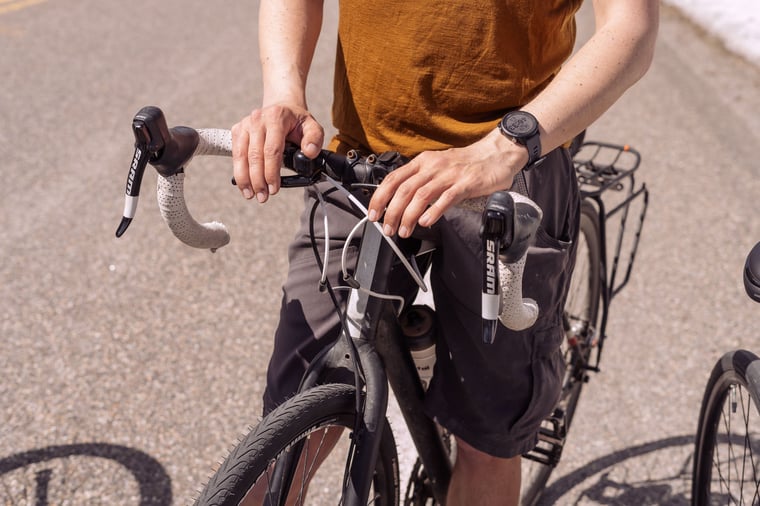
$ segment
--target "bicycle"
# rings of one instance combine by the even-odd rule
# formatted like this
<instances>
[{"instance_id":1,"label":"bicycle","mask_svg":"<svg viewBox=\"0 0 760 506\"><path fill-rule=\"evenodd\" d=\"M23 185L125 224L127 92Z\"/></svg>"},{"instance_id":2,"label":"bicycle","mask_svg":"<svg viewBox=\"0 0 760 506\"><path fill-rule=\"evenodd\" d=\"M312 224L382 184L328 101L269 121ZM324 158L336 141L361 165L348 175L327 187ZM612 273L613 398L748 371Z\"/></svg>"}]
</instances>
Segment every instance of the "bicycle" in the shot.
<instances>
[{"instance_id":1,"label":"bicycle","mask_svg":"<svg viewBox=\"0 0 760 506\"><path fill-rule=\"evenodd\" d=\"M425 241L390 240L364 218L358 218L357 228L364 227L356 271L344 276L352 292L342 318L345 334L309 366L298 394L267 415L233 449L199 497L197 504L237 504L258 483L268 504L284 504L288 499L313 505L314 495L304 498L303 493L339 495L343 504L399 504L398 458L393 432L385 416L390 384L418 454L404 497L404 505L444 504L455 450L450 437L421 410L424 388L405 336L427 334L431 320L425 309L414 306L399 316L395 297L385 294L386 276L392 262L401 261L422 291L426 288L417 260L427 252ZM641 157L634 149L610 144L585 142L578 138L573 151L582 197L579 247L564 320L567 337L563 351L567 368L559 404L542 428L537 447L525 455L522 504L534 504L559 459L582 388L592 371L598 371L610 302L629 279L648 203L648 190L633 179ZM189 160L200 154L230 155L230 132L167 126L159 108L142 108L133 121L136 148L128 179L124 216L116 234L121 237L134 216L143 172L149 162L159 171L159 207L173 233L186 244L215 251L230 240L225 228L219 223L197 224L184 203L182 179ZM499 269L494 268L496 254L484 259L483 338L487 343L497 318L506 325L529 326L538 310L530 300L522 300L520 277L525 254L542 214L532 202L518 193L499 192L490 198L464 204L482 211L484 251L499 251ZM316 160L309 160L294 147L286 148L283 165L296 173L282 176L281 188L302 187L329 180L332 190L349 194L355 207L366 217L362 202L389 171L405 162L396 152L363 157L351 151L346 157L324 150ZM630 204L639 198L643 201L623 281L615 281ZM621 226L612 264L607 265L606 219L621 212ZM353 383L323 383L324 373L340 369L351 371ZM619 191L623 199L608 211L601 195ZM338 462L326 462L326 447L337 448L328 454ZM513 311L496 314L506 306ZM331 287L323 287L334 298Z\"/></svg>"},{"instance_id":2,"label":"bicycle","mask_svg":"<svg viewBox=\"0 0 760 506\"><path fill-rule=\"evenodd\" d=\"M760 503L760 357L747 350L740 349L727 353L717 361L707 382L701 405L695 445L692 480L692 505L699 506L717 504L739 505ZM745 263L744 282L746 292L753 301L760 302L760 242L750 252Z\"/></svg>"}]
</instances>

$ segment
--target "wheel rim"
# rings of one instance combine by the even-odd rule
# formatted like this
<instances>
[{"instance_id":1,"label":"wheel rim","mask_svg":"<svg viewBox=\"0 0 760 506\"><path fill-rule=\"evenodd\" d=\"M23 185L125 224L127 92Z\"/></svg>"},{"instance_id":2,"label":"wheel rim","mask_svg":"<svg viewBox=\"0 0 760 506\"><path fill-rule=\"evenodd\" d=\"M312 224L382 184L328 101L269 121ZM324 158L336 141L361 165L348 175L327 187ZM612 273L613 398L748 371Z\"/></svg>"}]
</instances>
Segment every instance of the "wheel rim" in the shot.
<instances>
[{"instance_id":1,"label":"wheel rim","mask_svg":"<svg viewBox=\"0 0 760 506\"><path fill-rule=\"evenodd\" d=\"M709 504L738 505L751 505L760 504L760 415L748 390L739 383L732 383L726 388L721 401L721 411L713 422L716 428L710 459Z\"/></svg>"}]
</instances>

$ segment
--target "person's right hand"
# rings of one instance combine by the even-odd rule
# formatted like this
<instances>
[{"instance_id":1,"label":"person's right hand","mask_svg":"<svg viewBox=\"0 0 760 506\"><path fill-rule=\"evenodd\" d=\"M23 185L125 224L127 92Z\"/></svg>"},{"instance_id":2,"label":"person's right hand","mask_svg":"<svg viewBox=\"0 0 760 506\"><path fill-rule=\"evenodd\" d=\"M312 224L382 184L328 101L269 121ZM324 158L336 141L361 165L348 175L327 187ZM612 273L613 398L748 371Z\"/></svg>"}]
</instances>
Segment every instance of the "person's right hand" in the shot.
<instances>
[{"instance_id":1,"label":"person's right hand","mask_svg":"<svg viewBox=\"0 0 760 506\"><path fill-rule=\"evenodd\" d=\"M233 169L235 181L245 199L251 199L255 196L259 203L266 202L269 196L277 193L279 189L283 152L287 140L299 145L306 156L313 158L318 155L323 144L324 138L324 129L305 108L287 104L275 104L256 109L232 127L232 147Z\"/></svg>"}]
</instances>

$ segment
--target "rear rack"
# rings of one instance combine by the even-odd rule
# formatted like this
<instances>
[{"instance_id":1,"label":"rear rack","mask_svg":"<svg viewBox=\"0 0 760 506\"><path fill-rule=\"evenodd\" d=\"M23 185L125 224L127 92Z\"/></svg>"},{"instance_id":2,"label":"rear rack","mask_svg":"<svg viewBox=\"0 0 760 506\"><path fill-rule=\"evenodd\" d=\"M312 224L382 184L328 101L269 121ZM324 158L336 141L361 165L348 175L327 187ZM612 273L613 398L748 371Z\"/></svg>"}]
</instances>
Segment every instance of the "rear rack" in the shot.
<instances>
[{"instance_id":1,"label":"rear rack","mask_svg":"<svg viewBox=\"0 0 760 506\"><path fill-rule=\"evenodd\" d=\"M569 380L585 382L588 378L585 371L599 371L599 363L606 334L606 325L610 301L628 282L638 246L648 203L649 192L644 184L637 184L633 175L640 163L640 154L629 147L596 142L585 142L576 153L573 158L582 198L592 201L597 208L600 245L602 314L598 329L594 330L598 341L595 360L590 359L588 364L576 364L578 376ZM539 431L537 445L522 457L552 467L558 464L562 453L568 428L566 415L567 403L565 398L552 414L543 421ZM608 266L607 244L608 218L620 214L620 221L616 224L617 234L612 263ZM623 279L615 281L625 236L628 240L625 245L630 249ZM633 202L640 210L633 235L625 234L627 221Z\"/></svg>"},{"instance_id":2,"label":"rear rack","mask_svg":"<svg viewBox=\"0 0 760 506\"><path fill-rule=\"evenodd\" d=\"M641 159L639 152L627 146L596 142L585 142L573 158L582 197L594 201L598 211L601 248L602 300L602 315L598 330L599 342L595 365L589 364L588 370L598 371L599 360L606 335L606 327L610 302L629 281L643 226L649 201L649 192L645 184L636 182L634 173L638 169ZM608 219L619 214L619 221L616 225L617 236L612 254L612 262L608 264L608 231ZM626 227L633 202L637 202L638 214L637 221L633 230L626 234ZM621 254L625 237L628 254L621 265ZM618 269L623 268L622 279L618 279Z\"/></svg>"}]
</instances>

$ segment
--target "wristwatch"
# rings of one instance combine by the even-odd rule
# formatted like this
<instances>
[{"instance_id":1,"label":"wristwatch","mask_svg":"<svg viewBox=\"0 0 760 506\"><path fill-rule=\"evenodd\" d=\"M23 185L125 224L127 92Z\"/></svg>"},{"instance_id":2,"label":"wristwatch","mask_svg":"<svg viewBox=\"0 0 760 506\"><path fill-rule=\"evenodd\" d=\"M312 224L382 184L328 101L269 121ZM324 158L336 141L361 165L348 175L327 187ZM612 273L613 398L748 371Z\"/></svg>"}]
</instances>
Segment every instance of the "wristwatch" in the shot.
<instances>
[{"instance_id":1,"label":"wristwatch","mask_svg":"<svg viewBox=\"0 0 760 506\"><path fill-rule=\"evenodd\" d=\"M527 148L529 158L525 168L528 169L542 162L545 157L541 157L541 146L538 121L531 113L518 110L507 113L502 119L499 124L499 129L502 134L510 140Z\"/></svg>"}]
</instances>

